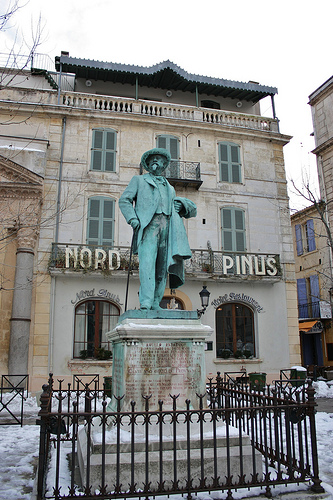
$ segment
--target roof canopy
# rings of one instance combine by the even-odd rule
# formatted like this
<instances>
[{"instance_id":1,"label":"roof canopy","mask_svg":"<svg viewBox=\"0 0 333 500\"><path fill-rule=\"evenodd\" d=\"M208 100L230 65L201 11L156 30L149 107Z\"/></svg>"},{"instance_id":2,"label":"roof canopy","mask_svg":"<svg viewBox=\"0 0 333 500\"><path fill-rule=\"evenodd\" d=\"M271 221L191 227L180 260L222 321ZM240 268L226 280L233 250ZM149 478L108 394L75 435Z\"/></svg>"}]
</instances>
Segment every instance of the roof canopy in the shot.
<instances>
[{"instance_id":1,"label":"roof canopy","mask_svg":"<svg viewBox=\"0 0 333 500\"><path fill-rule=\"evenodd\" d=\"M169 90L189 92L193 93L197 91L201 94L216 96L233 98L239 100L243 100L255 103L267 96L271 96L277 93L277 88L265 86L250 82L246 83L197 75L188 73L177 65L168 60L149 67L138 66L97 61L70 57L63 53L55 58L56 71L60 71L60 64L63 72L74 73L77 78L81 78L107 81L118 83L142 86Z\"/></svg>"}]
</instances>

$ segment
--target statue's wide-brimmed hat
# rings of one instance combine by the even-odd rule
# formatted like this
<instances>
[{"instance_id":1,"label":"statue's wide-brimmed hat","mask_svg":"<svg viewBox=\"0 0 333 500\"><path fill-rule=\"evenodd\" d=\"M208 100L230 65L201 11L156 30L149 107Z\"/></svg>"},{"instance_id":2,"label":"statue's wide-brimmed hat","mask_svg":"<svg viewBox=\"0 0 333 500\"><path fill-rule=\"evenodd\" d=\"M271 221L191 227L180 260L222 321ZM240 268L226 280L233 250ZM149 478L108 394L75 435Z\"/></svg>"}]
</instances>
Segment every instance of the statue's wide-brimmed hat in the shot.
<instances>
[{"instance_id":1,"label":"statue's wide-brimmed hat","mask_svg":"<svg viewBox=\"0 0 333 500\"><path fill-rule=\"evenodd\" d=\"M155 155L160 155L164 157L165 159L165 167L166 169L169 164L171 160L171 158L170 153L165 149L161 148L156 148L149 150L144 153L141 158L141 166L148 171L149 171L149 167L147 167L147 161L150 156Z\"/></svg>"}]
</instances>

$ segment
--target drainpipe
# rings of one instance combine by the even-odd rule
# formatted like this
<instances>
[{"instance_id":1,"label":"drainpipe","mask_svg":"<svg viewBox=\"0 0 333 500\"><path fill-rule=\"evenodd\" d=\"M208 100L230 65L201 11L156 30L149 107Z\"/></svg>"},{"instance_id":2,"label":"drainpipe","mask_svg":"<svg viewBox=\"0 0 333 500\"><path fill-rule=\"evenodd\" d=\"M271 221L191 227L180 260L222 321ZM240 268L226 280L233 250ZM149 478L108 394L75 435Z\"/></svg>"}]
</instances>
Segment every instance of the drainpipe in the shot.
<instances>
[{"instance_id":1,"label":"drainpipe","mask_svg":"<svg viewBox=\"0 0 333 500\"><path fill-rule=\"evenodd\" d=\"M59 170L58 191L57 196L56 217L55 238L55 242L57 245L59 238L59 225L60 219L61 197L62 172L63 168L64 148L65 141L66 123L66 117L63 117L62 139L61 144L61 150ZM51 276L51 285L50 316L49 343L49 355L48 366L49 372L53 372L53 355L54 333L55 309L55 277ZM57 253L57 246L55 246L55 257Z\"/></svg>"},{"instance_id":2,"label":"drainpipe","mask_svg":"<svg viewBox=\"0 0 333 500\"><path fill-rule=\"evenodd\" d=\"M51 275L51 288L50 295L51 293L50 302L50 318L49 341L49 346L48 367L48 373L53 372L53 353L54 335L55 307L55 277Z\"/></svg>"},{"instance_id":3,"label":"drainpipe","mask_svg":"<svg viewBox=\"0 0 333 500\"><path fill-rule=\"evenodd\" d=\"M59 174L58 186L57 203L56 220L55 235L55 243L58 243L59 233L60 210L61 204L61 195L62 173L63 168L64 146L65 142L66 122L66 117L63 117L62 128L62 132L61 153L60 157Z\"/></svg>"},{"instance_id":4,"label":"drainpipe","mask_svg":"<svg viewBox=\"0 0 333 500\"><path fill-rule=\"evenodd\" d=\"M279 133L280 133L279 120L276 115L275 105L274 96L275 95L271 94L271 99L273 115L273 118L277 120L277 128Z\"/></svg>"},{"instance_id":5,"label":"drainpipe","mask_svg":"<svg viewBox=\"0 0 333 500\"><path fill-rule=\"evenodd\" d=\"M196 84L196 107L199 107L199 98L198 87Z\"/></svg>"}]
</instances>

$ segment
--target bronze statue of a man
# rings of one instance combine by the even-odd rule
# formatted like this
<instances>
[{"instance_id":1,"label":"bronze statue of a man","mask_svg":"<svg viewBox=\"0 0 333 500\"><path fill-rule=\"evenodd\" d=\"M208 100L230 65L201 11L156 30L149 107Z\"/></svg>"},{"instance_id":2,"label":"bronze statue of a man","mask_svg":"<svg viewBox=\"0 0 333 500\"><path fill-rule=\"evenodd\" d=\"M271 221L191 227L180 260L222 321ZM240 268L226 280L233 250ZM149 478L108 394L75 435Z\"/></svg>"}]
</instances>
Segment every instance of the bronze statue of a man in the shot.
<instances>
[{"instance_id":1,"label":"bronze statue of a man","mask_svg":"<svg viewBox=\"0 0 333 500\"><path fill-rule=\"evenodd\" d=\"M140 288L139 294L140 306L141 310L160 309L159 305L165 290L168 272L170 288L176 289L183 284L185 275L183 261L192 257L185 229L181 217L189 218L196 216L196 205L190 200L186 198L176 197L174 189L162 174L169 164L171 159L168 150L156 148L143 153L141 160L141 164L149 173L134 176L120 198L119 206L128 224L130 224L135 232L133 246L133 252L139 256L139 266Z\"/></svg>"}]
</instances>

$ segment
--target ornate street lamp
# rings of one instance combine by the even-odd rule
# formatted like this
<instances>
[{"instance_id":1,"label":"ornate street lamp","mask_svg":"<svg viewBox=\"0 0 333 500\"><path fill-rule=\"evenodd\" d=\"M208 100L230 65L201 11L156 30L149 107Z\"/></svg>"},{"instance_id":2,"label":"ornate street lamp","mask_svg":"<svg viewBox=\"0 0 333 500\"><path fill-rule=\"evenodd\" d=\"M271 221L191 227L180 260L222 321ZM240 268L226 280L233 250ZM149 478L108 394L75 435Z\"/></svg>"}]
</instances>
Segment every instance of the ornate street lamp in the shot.
<instances>
[{"instance_id":1,"label":"ornate street lamp","mask_svg":"<svg viewBox=\"0 0 333 500\"><path fill-rule=\"evenodd\" d=\"M201 310L197 309L198 316L199 318L204 314L209 303L210 292L207 290L207 286L203 285L203 288L199 294L201 301L202 308Z\"/></svg>"}]
</instances>

